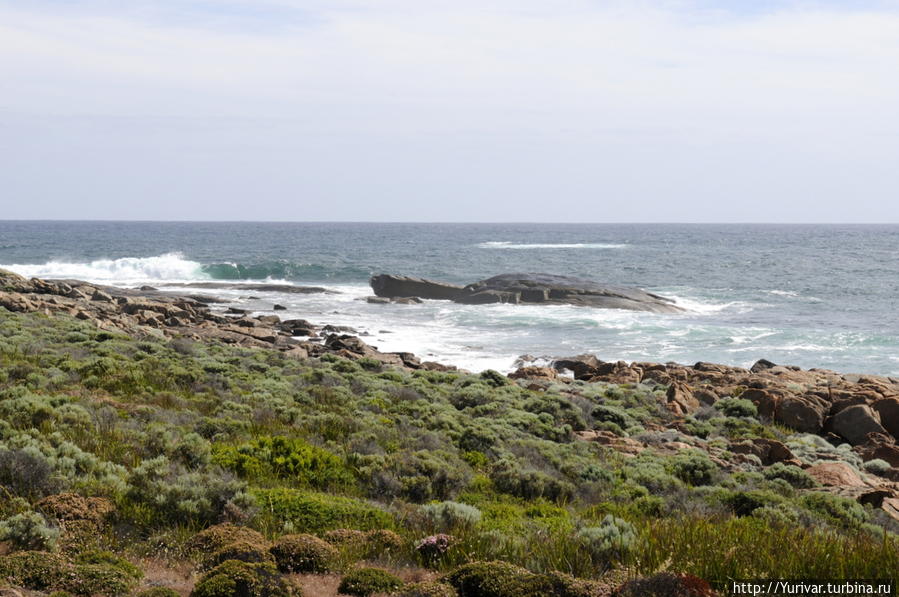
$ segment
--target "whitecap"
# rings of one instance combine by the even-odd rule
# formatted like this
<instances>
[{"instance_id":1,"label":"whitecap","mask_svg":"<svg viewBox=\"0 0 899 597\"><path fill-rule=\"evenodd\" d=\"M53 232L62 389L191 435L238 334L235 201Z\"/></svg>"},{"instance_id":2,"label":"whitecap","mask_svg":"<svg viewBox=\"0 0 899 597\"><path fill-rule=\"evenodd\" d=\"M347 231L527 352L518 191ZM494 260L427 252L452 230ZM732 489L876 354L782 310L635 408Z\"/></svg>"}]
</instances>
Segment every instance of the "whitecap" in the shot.
<instances>
[{"instance_id":1,"label":"whitecap","mask_svg":"<svg viewBox=\"0 0 899 597\"><path fill-rule=\"evenodd\" d=\"M605 243L516 243L508 241L490 241L477 244L475 247L489 249L516 249L520 250L525 249L623 249L628 247L628 244Z\"/></svg>"},{"instance_id":2,"label":"whitecap","mask_svg":"<svg viewBox=\"0 0 899 597\"><path fill-rule=\"evenodd\" d=\"M156 256L146 257L129 257L114 259L103 259L86 262L71 262L52 260L42 264L20 264L0 265L0 267L27 277L58 279L77 279L91 282L128 285L140 282L169 281L207 279L201 268L202 264L186 259L179 253L173 252Z\"/></svg>"}]
</instances>

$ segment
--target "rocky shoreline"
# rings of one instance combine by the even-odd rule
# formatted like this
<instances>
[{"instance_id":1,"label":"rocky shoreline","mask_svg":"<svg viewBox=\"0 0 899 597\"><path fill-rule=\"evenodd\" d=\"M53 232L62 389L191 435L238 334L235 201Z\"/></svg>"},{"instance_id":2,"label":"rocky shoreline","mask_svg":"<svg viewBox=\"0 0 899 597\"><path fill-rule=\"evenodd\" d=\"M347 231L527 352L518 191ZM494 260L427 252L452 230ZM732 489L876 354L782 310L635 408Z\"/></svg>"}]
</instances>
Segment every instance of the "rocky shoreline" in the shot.
<instances>
[{"instance_id":1,"label":"rocky shoreline","mask_svg":"<svg viewBox=\"0 0 899 597\"><path fill-rule=\"evenodd\" d=\"M760 438L732 443L725 450L746 458L758 458L764 466L780 462L802 467L827 490L882 510L899 521L899 379L875 375L843 374L823 369L802 370L761 360L749 369L702 362L689 366L672 363L604 362L590 355L556 359L549 367L524 366L508 376L536 392L555 384L571 384L576 381L621 384L644 384L667 387L661 407L671 415L670 427L690 436L684 420L725 399L747 400L756 408L759 418L795 432L814 434L834 447L845 443L862 462L877 460L888 464L875 475L862 473L841 460L837 451L830 461L820 455L814 465L803 461L780 440ZM0 306L13 312L64 314L88 321L102 329L129 334L223 342L230 345L274 349L299 359L332 354L352 360L371 359L385 365L414 369L446 371L455 368L421 360L411 353L378 351L345 328L314 325L303 319L282 320L274 315L255 315L227 305L214 296L191 294L175 295L146 287L136 291L71 280L30 280L0 269ZM642 441L603 430L578 431L580 440L598 442L624 455L634 455L647 447ZM685 447L674 441L667 448L675 450ZM717 458L715 450L709 449L710 457Z\"/></svg>"}]
</instances>

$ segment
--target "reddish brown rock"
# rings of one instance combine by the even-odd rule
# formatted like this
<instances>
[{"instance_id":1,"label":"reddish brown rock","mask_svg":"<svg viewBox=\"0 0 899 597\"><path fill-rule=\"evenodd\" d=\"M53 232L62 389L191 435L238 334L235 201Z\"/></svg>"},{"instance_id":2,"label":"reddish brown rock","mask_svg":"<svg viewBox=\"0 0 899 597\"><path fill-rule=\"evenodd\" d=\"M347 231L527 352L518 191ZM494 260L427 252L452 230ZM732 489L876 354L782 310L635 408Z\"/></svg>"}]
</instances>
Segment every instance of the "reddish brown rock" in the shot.
<instances>
[{"instance_id":1,"label":"reddish brown rock","mask_svg":"<svg viewBox=\"0 0 899 597\"><path fill-rule=\"evenodd\" d=\"M552 380L556 379L557 375L556 371L549 367L528 366L526 367L521 367L507 376L512 379L539 379Z\"/></svg>"},{"instance_id":2,"label":"reddish brown rock","mask_svg":"<svg viewBox=\"0 0 899 597\"><path fill-rule=\"evenodd\" d=\"M695 397L690 387L683 383L677 382L670 385L666 393L666 405L675 415L684 416L699 409L700 403Z\"/></svg>"},{"instance_id":3,"label":"reddish brown rock","mask_svg":"<svg viewBox=\"0 0 899 597\"><path fill-rule=\"evenodd\" d=\"M819 432L823 427L826 409L816 401L812 400L810 396L787 396L781 400L777 406L774 416L775 421L802 432L813 433Z\"/></svg>"},{"instance_id":4,"label":"reddish brown rock","mask_svg":"<svg viewBox=\"0 0 899 597\"><path fill-rule=\"evenodd\" d=\"M756 438L738 443L731 444L729 450L734 453L741 454L753 454L761 460L763 465L768 466L777 462L791 461L795 459L794 455L788 447L781 442L774 440L762 438Z\"/></svg>"},{"instance_id":5,"label":"reddish brown rock","mask_svg":"<svg viewBox=\"0 0 899 597\"><path fill-rule=\"evenodd\" d=\"M855 470L849 465L843 462L834 461L819 463L807 469L806 472L821 484L825 486L844 487L864 487L866 484Z\"/></svg>"}]
</instances>

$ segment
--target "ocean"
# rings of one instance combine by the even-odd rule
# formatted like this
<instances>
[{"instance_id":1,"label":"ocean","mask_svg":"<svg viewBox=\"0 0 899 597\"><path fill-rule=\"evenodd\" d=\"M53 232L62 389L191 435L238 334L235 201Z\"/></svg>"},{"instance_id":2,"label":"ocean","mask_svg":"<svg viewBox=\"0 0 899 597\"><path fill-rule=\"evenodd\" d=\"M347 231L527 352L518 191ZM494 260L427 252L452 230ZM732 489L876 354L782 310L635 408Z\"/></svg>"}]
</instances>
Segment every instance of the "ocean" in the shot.
<instances>
[{"instance_id":1,"label":"ocean","mask_svg":"<svg viewBox=\"0 0 899 597\"><path fill-rule=\"evenodd\" d=\"M411 351L423 358L474 369L511 370L521 355L537 357L538 361L587 352L606 360L694 363L701 360L747 367L760 358L805 368L820 367L846 372L899 375L899 225L468 224L47 222L0 221L0 266L26 276L81 279L116 286L166 285L198 281L271 282L328 287L336 294L293 294L239 290L205 291L261 313L269 313L276 302L288 308L280 316L355 328L382 351ZM418 305L368 304L368 279L374 273L398 273L463 284L507 272L541 272L578 276L613 285L637 286L671 298L688 311L682 314L655 314L571 306L463 305L431 300Z\"/></svg>"}]
</instances>

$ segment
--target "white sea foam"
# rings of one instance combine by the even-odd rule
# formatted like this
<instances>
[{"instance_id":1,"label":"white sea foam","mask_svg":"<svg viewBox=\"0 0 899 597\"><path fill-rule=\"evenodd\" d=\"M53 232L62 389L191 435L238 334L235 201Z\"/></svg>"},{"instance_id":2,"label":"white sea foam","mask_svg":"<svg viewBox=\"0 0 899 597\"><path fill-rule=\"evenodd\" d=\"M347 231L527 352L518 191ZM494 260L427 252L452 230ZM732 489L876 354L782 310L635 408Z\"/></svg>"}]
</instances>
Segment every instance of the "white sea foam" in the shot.
<instances>
[{"instance_id":1,"label":"white sea foam","mask_svg":"<svg viewBox=\"0 0 899 597\"><path fill-rule=\"evenodd\" d=\"M68 278L93 282L126 285L141 282L197 280L205 278L200 263L185 259L180 253L167 253L158 256L133 258L104 259L80 263L54 260L41 264L22 264L0 265L0 267L27 277L49 278L53 279Z\"/></svg>"},{"instance_id":2,"label":"white sea foam","mask_svg":"<svg viewBox=\"0 0 899 597\"><path fill-rule=\"evenodd\" d=\"M599 243L517 243L509 241L490 241L477 244L477 248L494 249L594 249L623 249L628 247L628 244Z\"/></svg>"},{"instance_id":3,"label":"white sea foam","mask_svg":"<svg viewBox=\"0 0 899 597\"><path fill-rule=\"evenodd\" d=\"M774 295L794 298L799 296L799 293L795 291L779 290L771 290L767 293Z\"/></svg>"}]
</instances>

